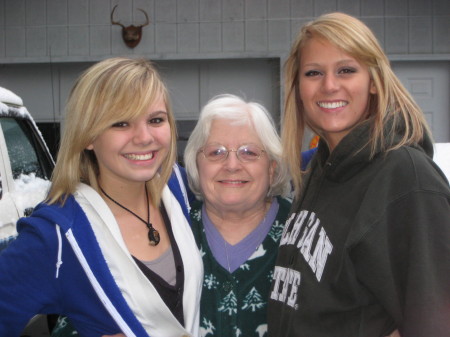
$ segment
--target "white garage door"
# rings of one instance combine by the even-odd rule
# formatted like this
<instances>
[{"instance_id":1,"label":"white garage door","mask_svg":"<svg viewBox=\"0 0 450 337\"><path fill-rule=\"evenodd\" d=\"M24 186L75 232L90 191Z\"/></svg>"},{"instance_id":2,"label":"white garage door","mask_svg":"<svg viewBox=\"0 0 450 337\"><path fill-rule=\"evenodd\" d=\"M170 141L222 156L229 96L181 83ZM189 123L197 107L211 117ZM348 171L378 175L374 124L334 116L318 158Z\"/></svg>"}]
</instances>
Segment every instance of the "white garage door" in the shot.
<instances>
[{"instance_id":1,"label":"white garage door","mask_svg":"<svg viewBox=\"0 0 450 337\"><path fill-rule=\"evenodd\" d=\"M413 96L424 112L427 120L432 130L434 139L437 143L450 142L450 62L418 62L399 61L391 63L395 72L405 86Z\"/></svg>"}]
</instances>

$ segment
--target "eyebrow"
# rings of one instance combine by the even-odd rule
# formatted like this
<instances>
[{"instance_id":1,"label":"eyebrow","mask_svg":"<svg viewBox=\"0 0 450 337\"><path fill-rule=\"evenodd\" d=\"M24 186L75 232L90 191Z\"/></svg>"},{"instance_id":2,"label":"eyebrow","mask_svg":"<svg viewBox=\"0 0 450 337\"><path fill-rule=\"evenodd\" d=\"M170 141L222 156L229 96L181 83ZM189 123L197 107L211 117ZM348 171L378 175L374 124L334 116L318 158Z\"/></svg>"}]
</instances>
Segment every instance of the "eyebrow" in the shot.
<instances>
[{"instance_id":1,"label":"eyebrow","mask_svg":"<svg viewBox=\"0 0 450 337\"><path fill-rule=\"evenodd\" d=\"M150 111L149 116L155 116L161 114L169 115L168 114L168 112L164 110L159 110L155 111L151 112Z\"/></svg>"},{"instance_id":2,"label":"eyebrow","mask_svg":"<svg viewBox=\"0 0 450 337\"><path fill-rule=\"evenodd\" d=\"M360 64L354 59L342 59L335 63L336 65L341 66L339 65L344 65L350 63L356 63ZM321 66L321 64L319 63L314 62L310 62L303 65L303 67L307 66L311 67L312 66Z\"/></svg>"}]
</instances>

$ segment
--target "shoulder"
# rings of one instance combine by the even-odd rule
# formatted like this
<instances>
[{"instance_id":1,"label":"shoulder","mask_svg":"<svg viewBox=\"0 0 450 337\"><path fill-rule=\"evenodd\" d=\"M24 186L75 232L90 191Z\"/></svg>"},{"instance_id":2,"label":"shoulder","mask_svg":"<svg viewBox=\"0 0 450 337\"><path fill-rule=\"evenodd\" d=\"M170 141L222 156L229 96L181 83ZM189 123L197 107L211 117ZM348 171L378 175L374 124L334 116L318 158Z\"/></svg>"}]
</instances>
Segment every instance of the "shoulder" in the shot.
<instances>
[{"instance_id":1,"label":"shoulder","mask_svg":"<svg viewBox=\"0 0 450 337\"><path fill-rule=\"evenodd\" d=\"M363 219L360 223L373 222L391 209L398 209L401 205L410 204L408 208L415 207L422 208L422 204L429 201L438 199L445 203L445 199L450 200L450 189L448 183L441 171L429 156L420 150L409 146L405 146L379 155L368 163L358 174L353 175L351 180L342 187L347 189L351 188L351 202L356 202L359 206L359 216Z\"/></svg>"},{"instance_id":2,"label":"shoulder","mask_svg":"<svg viewBox=\"0 0 450 337\"><path fill-rule=\"evenodd\" d=\"M193 226L202 222L202 217L201 213L203 202L198 200L194 200L196 201L192 202L190 211L190 215L192 223Z\"/></svg>"},{"instance_id":3,"label":"shoulder","mask_svg":"<svg viewBox=\"0 0 450 337\"><path fill-rule=\"evenodd\" d=\"M186 219L190 222L189 213L190 203L195 200L195 196L193 194L190 190L188 185L186 172L184 168L176 164L174 164L172 173L167 183L167 186L171 192L175 197L181 206Z\"/></svg>"},{"instance_id":4,"label":"shoulder","mask_svg":"<svg viewBox=\"0 0 450 337\"><path fill-rule=\"evenodd\" d=\"M279 212L281 211L285 211L285 210L289 211L292 205L292 200L289 198L278 196L277 195L277 199L279 206Z\"/></svg>"},{"instance_id":5,"label":"shoulder","mask_svg":"<svg viewBox=\"0 0 450 337\"><path fill-rule=\"evenodd\" d=\"M175 164L171 175L168 180L167 185L173 194L179 199L183 198L187 204L188 203L192 202L196 199L189 187L186 170L181 165Z\"/></svg>"},{"instance_id":6,"label":"shoulder","mask_svg":"<svg viewBox=\"0 0 450 337\"><path fill-rule=\"evenodd\" d=\"M278 196L277 199L279 206L275 221L282 224L284 228L284 223L285 223L291 210L292 204L291 200Z\"/></svg>"},{"instance_id":7,"label":"shoulder","mask_svg":"<svg viewBox=\"0 0 450 337\"><path fill-rule=\"evenodd\" d=\"M58 225L65 232L75 224L77 224L88 221L87 220L86 214L78 201L74 195L69 195L64 203L58 203L52 204L42 203L37 206L29 217L19 219L17 226L19 232L25 229L32 230L40 232L43 237L47 236L49 232L55 233L55 226ZM93 209L97 205L92 205Z\"/></svg>"},{"instance_id":8,"label":"shoulder","mask_svg":"<svg viewBox=\"0 0 450 337\"><path fill-rule=\"evenodd\" d=\"M74 198L71 194L62 205L62 203L48 204L44 202L37 205L30 216L19 219L18 223L18 227L21 228L25 225L36 226L42 227L46 229L45 224L51 224L53 225L58 222L66 222L73 212L75 202Z\"/></svg>"},{"instance_id":9,"label":"shoulder","mask_svg":"<svg viewBox=\"0 0 450 337\"><path fill-rule=\"evenodd\" d=\"M45 258L56 256L58 247L58 226L62 227L62 225L72 221L63 209L67 208L67 205L63 206L59 204L49 205L41 202L29 217L20 218L17 224L18 237L12 242L11 247L17 251L22 253L26 252L27 256L34 256L34 263L39 264ZM46 251L49 255L43 253Z\"/></svg>"},{"instance_id":10,"label":"shoulder","mask_svg":"<svg viewBox=\"0 0 450 337\"><path fill-rule=\"evenodd\" d=\"M422 151L416 148L408 146L404 146L399 149L388 152L382 163L383 164L382 171L396 179L397 184L402 184L410 188L426 191L434 191L449 192L448 182L443 172L433 160Z\"/></svg>"},{"instance_id":11,"label":"shoulder","mask_svg":"<svg viewBox=\"0 0 450 337\"><path fill-rule=\"evenodd\" d=\"M205 238L203 238L203 234L204 230L202 216L202 207L203 203L201 201L197 200L191 204L190 214L191 222L191 228L195 239L199 247L200 247Z\"/></svg>"},{"instance_id":12,"label":"shoulder","mask_svg":"<svg viewBox=\"0 0 450 337\"><path fill-rule=\"evenodd\" d=\"M428 228L432 218L440 218L441 223L443 218L448 218L448 213L450 202L450 188L443 174L430 157L418 149L405 146L380 156L371 162L371 168L366 168L364 177L355 184L352 201L358 202L358 211L355 222L361 224L358 228L364 233L369 229L382 228L389 230L406 225L410 228L414 226ZM358 238L362 234L355 230ZM397 225L392 226L393 222Z\"/></svg>"}]
</instances>

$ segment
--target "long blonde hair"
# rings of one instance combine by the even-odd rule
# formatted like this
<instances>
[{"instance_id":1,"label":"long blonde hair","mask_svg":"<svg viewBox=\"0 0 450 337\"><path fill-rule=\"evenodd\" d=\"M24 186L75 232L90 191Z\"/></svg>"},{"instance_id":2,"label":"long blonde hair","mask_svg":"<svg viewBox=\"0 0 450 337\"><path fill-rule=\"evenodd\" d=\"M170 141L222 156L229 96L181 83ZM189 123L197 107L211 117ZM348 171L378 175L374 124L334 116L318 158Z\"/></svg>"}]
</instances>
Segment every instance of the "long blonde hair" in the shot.
<instances>
[{"instance_id":1,"label":"long blonde hair","mask_svg":"<svg viewBox=\"0 0 450 337\"><path fill-rule=\"evenodd\" d=\"M155 205L159 205L163 188L171 174L176 155L176 127L166 87L152 63L144 59L118 58L110 58L95 64L88 69L79 77L70 94L66 108L66 120L55 168L52 177L52 184L47 199L48 203L64 203L68 195L72 194L80 182L85 183L99 191L98 178L99 171L97 161L94 153L85 149L98 136L112 125L120 121L136 118L144 113L150 104L162 95L166 105L171 133L170 149L157 175L147 183L152 201Z\"/></svg>"},{"instance_id":2,"label":"long blonde hair","mask_svg":"<svg viewBox=\"0 0 450 337\"><path fill-rule=\"evenodd\" d=\"M426 134L431 135L422 111L391 69L389 61L374 35L366 25L354 17L341 13L329 13L321 16L302 27L292 47L285 64L285 110L283 118L282 137L283 147L285 152L284 156L287 161L293 180L296 196L299 192L301 183L301 153L306 125L304 117L304 108L299 97L299 74L302 49L309 39L318 38L329 42L367 66L372 80L376 88L376 94L371 96L369 100L369 111L372 122L369 145L373 156L377 148L384 152L390 151L405 145L415 144L420 142ZM401 140L395 143L386 140L386 136L393 137L396 129L404 129ZM391 121L390 129L386 130L386 121Z\"/></svg>"}]
</instances>

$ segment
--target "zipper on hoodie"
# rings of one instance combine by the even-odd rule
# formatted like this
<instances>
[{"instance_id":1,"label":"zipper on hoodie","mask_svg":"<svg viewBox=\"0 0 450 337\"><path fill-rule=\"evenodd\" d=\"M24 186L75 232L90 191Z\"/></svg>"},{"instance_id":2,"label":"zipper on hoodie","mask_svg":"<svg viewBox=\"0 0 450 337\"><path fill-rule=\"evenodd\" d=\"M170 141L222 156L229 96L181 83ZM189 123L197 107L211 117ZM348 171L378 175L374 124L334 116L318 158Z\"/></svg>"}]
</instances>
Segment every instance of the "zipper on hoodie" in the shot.
<instances>
[{"instance_id":1,"label":"zipper on hoodie","mask_svg":"<svg viewBox=\"0 0 450 337\"><path fill-rule=\"evenodd\" d=\"M310 207L309 214L313 208L314 209L317 202L321 193L321 191L327 172L332 169L332 164L333 163L328 160L327 160L324 165L323 169L318 178L317 177L318 182L316 190L314 193ZM309 218L310 217L310 213L307 217ZM309 189L309 185L308 183L308 187ZM305 189L306 193L307 189ZM310 177L313 178L315 177Z\"/></svg>"}]
</instances>

